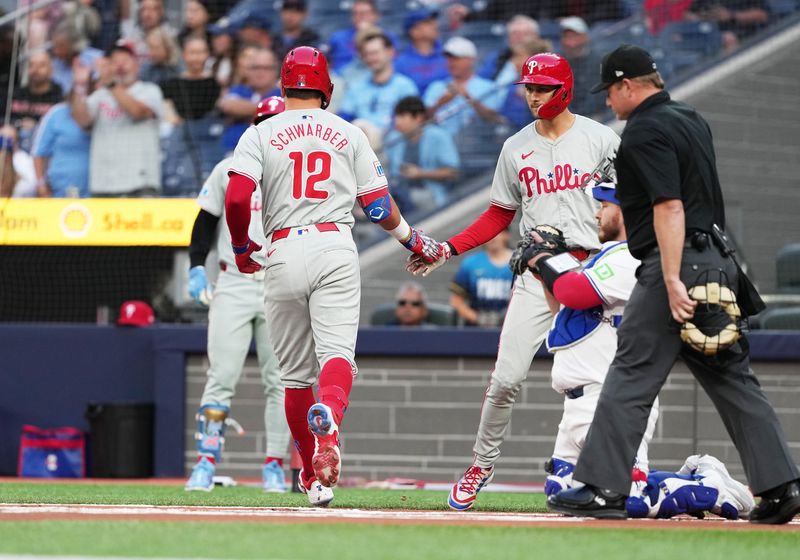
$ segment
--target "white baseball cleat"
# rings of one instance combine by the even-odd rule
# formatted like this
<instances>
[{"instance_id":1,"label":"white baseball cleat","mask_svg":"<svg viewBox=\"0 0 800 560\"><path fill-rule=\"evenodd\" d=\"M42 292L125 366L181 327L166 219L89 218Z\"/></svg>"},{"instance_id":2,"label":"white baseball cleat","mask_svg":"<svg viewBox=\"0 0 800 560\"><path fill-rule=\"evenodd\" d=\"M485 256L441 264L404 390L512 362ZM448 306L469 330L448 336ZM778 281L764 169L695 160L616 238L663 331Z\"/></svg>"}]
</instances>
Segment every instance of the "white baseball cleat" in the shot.
<instances>
[{"instance_id":1,"label":"white baseball cleat","mask_svg":"<svg viewBox=\"0 0 800 560\"><path fill-rule=\"evenodd\" d=\"M493 476L493 467L484 469L477 465L472 465L452 488L448 498L448 506L452 509L460 511L464 511L472 508L478 493L482 488L489 484Z\"/></svg>"},{"instance_id":2,"label":"white baseball cleat","mask_svg":"<svg viewBox=\"0 0 800 560\"><path fill-rule=\"evenodd\" d=\"M339 446L339 429L334 419L333 413L329 406L321 403L317 403L310 407L307 417L309 428L315 439L315 450L312 461L315 476L322 485L328 487L333 487L337 484L341 471L341 456Z\"/></svg>"},{"instance_id":3,"label":"white baseball cleat","mask_svg":"<svg viewBox=\"0 0 800 560\"><path fill-rule=\"evenodd\" d=\"M332 488L323 486L313 475L309 481L304 481L305 473L301 471L300 476L298 481L298 485L302 492L306 494L311 505L317 507L327 507L334 498L334 494Z\"/></svg>"}]
</instances>

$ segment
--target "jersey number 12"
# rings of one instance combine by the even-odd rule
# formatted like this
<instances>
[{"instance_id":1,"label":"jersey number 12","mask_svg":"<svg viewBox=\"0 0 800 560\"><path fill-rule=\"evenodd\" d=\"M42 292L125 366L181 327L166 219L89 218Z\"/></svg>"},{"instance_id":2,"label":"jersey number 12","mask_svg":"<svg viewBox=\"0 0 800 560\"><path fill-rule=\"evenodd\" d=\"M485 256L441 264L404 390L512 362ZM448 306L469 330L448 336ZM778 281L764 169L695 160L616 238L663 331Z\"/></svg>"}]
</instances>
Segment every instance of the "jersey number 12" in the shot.
<instances>
[{"instance_id":1,"label":"jersey number 12","mask_svg":"<svg viewBox=\"0 0 800 560\"><path fill-rule=\"evenodd\" d=\"M309 153L305 159L307 176L303 182L304 167L303 162L305 155L303 152L295 151L288 154L293 163L293 198L298 200L302 198L317 199L325 199L330 195L327 191L316 188L316 183L330 179L332 158L329 152L321 151L314 151Z\"/></svg>"}]
</instances>

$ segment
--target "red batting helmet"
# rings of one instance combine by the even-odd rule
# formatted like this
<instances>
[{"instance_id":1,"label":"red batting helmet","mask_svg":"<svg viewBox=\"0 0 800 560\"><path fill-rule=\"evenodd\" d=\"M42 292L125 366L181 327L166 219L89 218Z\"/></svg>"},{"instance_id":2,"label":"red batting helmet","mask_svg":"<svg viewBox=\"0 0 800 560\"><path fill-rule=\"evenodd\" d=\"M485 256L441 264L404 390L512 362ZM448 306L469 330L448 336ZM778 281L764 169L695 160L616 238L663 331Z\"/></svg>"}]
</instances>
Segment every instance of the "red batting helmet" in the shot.
<instances>
[{"instance_id":1,"label":"red batting helmet","mask_svg":"<svg viewBox=\"0 0 800 560\"><path fill-rule=\"evenodd\" d=\"M121 326L126 326L143 327L151 325L155 322L155 316L152 307L144 301L136 300L130 300L122 303L120 309L119 317L116 323Z\"/></svg>"},{"instance_id":2,"label":"red batting helmet","mask_svg":"<svg viewBox=\"0 0 800 560\"><path fill-rule=\"evenodd\" d=\"M283 98L279 96L270 96L260 101L257 106L257 109L253 118L253 124L257 125L261 122L284 111L285 109L285 103Z\"/></svg>"},{"instance_id":3,"label":"red batting helmet","mask_svg":"<svg viewBox=\"0 0 800 560\"><path fill-rule=\"evenodd\" d=\"M333 90L333 85L330 79L327 60L323 54L313 47L302 46L290 50L284 59L281 71L281 85L283 89L307 89L320 91L323 96L322 109L326 108L330 101Z\"/></svg>"},{"instance_id":4,"label":"red batting helmet","mask_svg":"<svg viewBox=\"0 0 800 560\"><path fill-rule=\"evenodd\" d=\"M544 119L552 119L565 110L573 98L574 83L572 70L566 59L554 53L541 53L529 57L523 66L521 78L516 84L556 85L561 86L549 101L541 106L538 111L538 117Z\"/></svg>"}]
</instances>

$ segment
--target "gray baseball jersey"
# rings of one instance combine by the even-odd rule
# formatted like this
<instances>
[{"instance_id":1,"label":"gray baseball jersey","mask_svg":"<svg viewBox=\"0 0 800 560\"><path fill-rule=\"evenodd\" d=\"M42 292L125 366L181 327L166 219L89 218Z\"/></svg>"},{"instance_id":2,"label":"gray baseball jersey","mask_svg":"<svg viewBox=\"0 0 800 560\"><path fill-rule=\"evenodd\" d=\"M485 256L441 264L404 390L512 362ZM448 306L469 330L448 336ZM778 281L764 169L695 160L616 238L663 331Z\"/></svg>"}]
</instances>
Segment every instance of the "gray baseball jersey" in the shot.
<instances>
[{"instance_id":1,"label":"gray baseball jersey","mask_svg":"<svg viewBox=\"0 0 800 560\"><path fill-rule=\"evenodd\" d=\"M202 187L197 200L200 207L214 216L223 217L225 197L228 183L227 171L233 158L226 158L216 165ZM267 244L261 223L262 209L261 189L255 189L251 198L251 221L248 233L252 240L263 247ZM223 224L219 227L216 246L220 261L231 267L236 268L234 256L231 245L231 237L230 230ZM263 266L267 263L263 252L252 253L252 258Z\"/></svg>"},{"instance_id":2,"label":"gray baseball jersey","mask_svg":"<svg viewBox=\"0 0 800 560\"><path fill-rule=\"evenodd\" d=\"M280 363L286 388L300 388L314 385L320 366L333 357L345 357L355 368L354 353L359 318L360 274L357 251L351 234L356 197L385 187L387 183L380 163L362 131L339 117L320 109L286 111L249 129L238 142L230 167L231 171L250 177L262 188L263 222L268 241L265 274L265 301L273 346ZM314 225L332 222L336 227L318 228ZM273 240L271 232L288 230Z\"/></svg>"},{"instance_id":3,"label":"gray baseball jersey","mask_svg":"<svg viewBox=\"0 0 800 560\"><path fill-rule=\"evenodd\" d=\"M272 457L285 457L289 441L289 431L283 410L284 388L280 378L280 369L268 335L266 314L263 306L264 286L259 275L246 275L238 272L231 247L231 236L224 217L224 201L228 183L227 169L230 162L230 157L217 164L203 186L197 200L201 209L221 218L217 231L217 248L220 261L226 264L226 269L219 273L210 304L207 347L209 364L208 375L200 405L215 404L230 406L252 340L255 340L261 378L265 388L266 404L264 414L266 441L266 455ZM253 240L263 246L265 239L259 219L261 214L261 192L256 188L251 199L252 218L249 234ZM264 265L265 259L262 252L253 254L253 258Z\"/></svg>"},{"instance_id":4,"label":"gray baseball jersey","mask_svg":"<svg viewBox=\"0 0 800 560\"><path fill-rule=\"evenodd\" d=\"M549 224L562 229L569 245L589 249L599 249L595 216L598 205L591 195L591 188L599 176L592 176L600 166L607 166L612 179L614 178L612 161L620 141L619 137L609 127L577 114L572 128L556 140L545 138L536 131L535 121L506 140L498 160L491 191L491 202L506 209L522 209L520 228L521 234L538 225Z\"/></svg>"},{"instance_id":5,"label":"gray baseball jersey","mask_svg":"<svg viewBox=\"0 0 800 560\"><path fill-rule=\"evenodd\" d=\"M548 140L536 131L535 122L527 126L506 141L498 161L491 191L492 204L511 210L522 209L521 234L536 225L549 224L557 227L564 232L569 245L589 249L599 248L595 213L598 205L591 195L591 188L594 184L593 172L607 165L615 153L620 138L609 128L578 114L572 128L556 140ZM527 375L535 353L545 337L552 319L541 282L528 271L516 278L500 337L497 358L481 411L481 417L474 447L475 464L483 468L492 467L500 456L500 447L508 428L515 397Z\"/></svg>"},{"instance_id":6,"label":"gray baseball jersey","mask_svg":"<svg viewBox=\"0 0 800 560\"><path fill-rule=\"evenodd\" d=\"M306 110L288 110L248 129L238 143L229 170L250 177L261 186L264 206L263 217L264 231L268 233L288 227L333 222L351 227L354 222L352 211L357 196L385 187L387 183L382 166L361 130L337 116L320 109Z\"/></svg>"}]
</instances>

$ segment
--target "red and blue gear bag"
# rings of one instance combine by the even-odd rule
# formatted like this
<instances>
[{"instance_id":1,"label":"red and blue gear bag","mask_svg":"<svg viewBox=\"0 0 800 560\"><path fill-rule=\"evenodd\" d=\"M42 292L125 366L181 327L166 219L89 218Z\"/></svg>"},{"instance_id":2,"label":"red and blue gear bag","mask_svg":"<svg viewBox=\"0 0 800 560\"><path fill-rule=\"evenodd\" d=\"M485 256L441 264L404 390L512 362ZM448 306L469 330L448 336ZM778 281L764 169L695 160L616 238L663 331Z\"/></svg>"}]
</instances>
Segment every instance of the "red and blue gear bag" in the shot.
<instances>
[{"instance_id":1,"label":"red and blue gear bag","mask_svg":"<svg viewBox=\"0 0 800 560\"><path fill-rule=\"evenodd\" d=\"M77 428L65 427L50 429L43 429L30 425L24 425L22 431L18 464L18 476L25 477L58 478L56 477L77 478L85 477L86 464L85 457L85 434Z\"/></svg>"}]
</instances>

